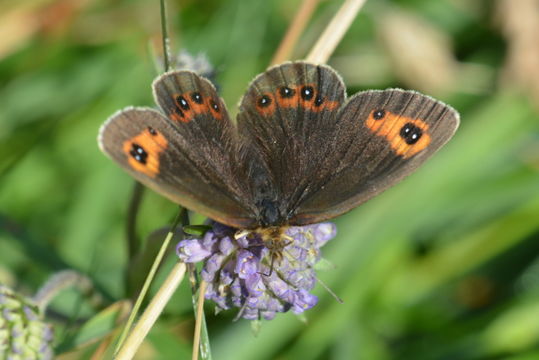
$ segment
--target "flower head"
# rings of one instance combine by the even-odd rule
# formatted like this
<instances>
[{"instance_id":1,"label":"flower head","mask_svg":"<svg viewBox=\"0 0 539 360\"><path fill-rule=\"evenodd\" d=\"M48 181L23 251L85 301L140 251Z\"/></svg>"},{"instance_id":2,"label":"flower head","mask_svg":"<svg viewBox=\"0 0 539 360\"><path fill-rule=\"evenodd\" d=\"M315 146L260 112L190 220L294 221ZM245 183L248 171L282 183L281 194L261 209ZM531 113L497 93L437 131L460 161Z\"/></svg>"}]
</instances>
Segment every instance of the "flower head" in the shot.
<instances>
[{"instance_id":1,"label":"flower head","mask_svg":"<svg viewBox=\"0 0 539 360\"><path fill-rule=\"evenodd\" d=\"M212 229L199 239L182 240L177 247L177 254L183 262L194 262L203 261L201 276L208 284L205 297L215 302L219 311L239 307L241 317L253 320L262 318L271 319L279 312L291 310L297 315L317 304L317 297L310 293L316 282L314 266L320 259L320 248L336 235L336 226L331 223L323 223L299 227L288 227L272 231L270 235L265 234L264 230L240 231L215 222Z\"/></svg>"},{"instance_id":2,"label":"flower head","mask_svg":"<svg viewBox=\"0 0 539 360\"><path fill-rule=\"evenodd\" d=\"M52 348L53 334L51 326L43 321L43 315L36 304L31 300L16 293L4 285L0 285L0 354L10 359L53 359L53 353ZM1 355L0 358L5 359Z\"/></svg>"}]
</instances>

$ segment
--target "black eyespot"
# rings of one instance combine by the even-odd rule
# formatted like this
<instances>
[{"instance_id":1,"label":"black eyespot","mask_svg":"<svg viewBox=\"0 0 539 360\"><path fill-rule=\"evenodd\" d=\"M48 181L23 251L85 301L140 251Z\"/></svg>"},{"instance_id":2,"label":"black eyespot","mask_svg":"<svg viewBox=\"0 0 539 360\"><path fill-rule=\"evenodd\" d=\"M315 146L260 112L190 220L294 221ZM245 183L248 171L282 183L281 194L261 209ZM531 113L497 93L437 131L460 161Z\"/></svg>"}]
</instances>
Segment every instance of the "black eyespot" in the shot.
<instances>
[{"instance_id":1,"label":"black eyespot","mask_svg":"<svg viewBox=\"0 0 539 360\"><path fill-rule=\"evenodd\" d=\"M316 107L317 107L321 106L324 101L324 97L323 99L319 94L316 98L314 103Z\"/></svg>"},{"instance_id":2,"label":"black eyespot","mask_svg":"<svg viewBox=\"0 0 539 360\"><path fill-rule=\"evenodd\" d=\"M285 86L279 89L279 95L283 98L290 98L294 96L295 94L295 90Z\"/></svg>"},{"instance_id":3,"label":"black eyespot","mask_svg":"<svg viewBox=\"0 0 539 360\"><path fill-rule=\"evenodd\" d=\"M259 107L268 107L270 104L271 106L272 99L267 95L263 95L258 99L257 103Z\"/></svg>"},{"instance_id":4,"label":"black eyespot","mask_svg":"<svg viewBox=\"0 0 539 360\"><path fill-rule=\"evenodd\" d=\"M380 120L384 118L386 114L385 110L382 109L374 110L372 115L374 120Z\"/></svg>"},{"instance_id":5,"label":"black eyespot","mask_svg":"<svg viewBox=\"0 0 539 360\"><path fill-rule=\"evenodd\" d=\"M301 90L301 95L304 100L308 101L312 99L314 95L314 90L312 86L303 86Z\"/></svg>"},{"instance_id":6,"label":"black eyespot","mask_svg":"<svg viewBox=\"0 0 539 360\"><path fill-rule=\"evenodd\" d=\"M157 131L150 126L147 127L149 128L147 128L150 134L153 136L157 135Z\"/></svg>"},{"instance_id":7,"label":"black eyespot","mask_svg":"<svg viewBox=\"0 0 539 360\"><path fill-rule=\"evenodd\" d=\"M416 143L421 137L423 133L422 129L412 123L407 123L401 128L400 133L400 135L408 145L412 145Z\"/></svg>"},{"instance_id":8,"label":"black eyespot","mask_svg":"<svg viewBox=\"0 0 539 360\"><path fill-rule=\"evenodd\" d=\"M135 160L142 164L146 164L147 160L148 154L141 146L135 143L133 143L131 149L129 153Z\"/></svg>"},{"instance_id":9,"label":"black eyespot","mask_svg":"<svg viewBox=\"0 0 539 360\"><path fill-rule=\"evenodd\" d=\"M188 102L184 97L180 95L176 99L177 103L181 106L182 109L187 111L188 110L190 109L190 106Z\"/></svg>"},{"instance_id":10,"label":"black eyespot","mask_svg":"<svg viewBox=\"0 0 539 360\"><path fill-rule=\"evenodd\" d=\"M203 99L200 93L198 92L192 92L190 96L193 101L198 104L202 104L203 103Z\"/></svg>"},{"instance_id":11,"label":"black eyespot","mask_svg":"<svg viewBox=\"0 0 539 360\"><path fill-rule=\"evenodd\" d=\"M220 109L217 103L212 99L210 101L210 105L213 109L214 111L219 112L220 110Z\"/></svg>"},{"instance_id":12,"label":"black eyespot","mask_svg":"<svg viewBox=\"0 0 539 360\"><path fill-rule=\"evenodd\" d=\"M181 117L183 118L184 117L184 113L183 112L180 108L176 107L172 110Z\"/></svg>"}]
</instances>

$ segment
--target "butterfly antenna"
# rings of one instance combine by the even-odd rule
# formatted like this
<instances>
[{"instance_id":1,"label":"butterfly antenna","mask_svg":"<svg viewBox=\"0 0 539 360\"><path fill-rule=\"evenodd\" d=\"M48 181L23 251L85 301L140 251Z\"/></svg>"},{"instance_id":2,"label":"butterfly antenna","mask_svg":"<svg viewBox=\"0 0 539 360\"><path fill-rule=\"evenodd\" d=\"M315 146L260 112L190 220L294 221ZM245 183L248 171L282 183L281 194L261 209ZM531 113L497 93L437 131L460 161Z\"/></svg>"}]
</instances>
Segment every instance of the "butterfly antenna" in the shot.
<instances>
[{"instance_id":1,"label":"butterfly antenna","mask_svg":"<svg viewBox=\"0 0 539 360\"><path fill-rule=\"evenodd\" d=\"M262 271L257 272L258 274L269 277L270 276L271 276L273 272L274 260L275 256L272 252L271 254L270 271L269 273L260 272Z\"/></svg>"},{"instance_id":2,"label":"butterfly antenna","mask_svg":"<svg viewBox=\"0 0 539 360\"><path fill-rule=\"evenodd\" d=\"M324 283L321 279L316 276L315 277L315 278L317 281L338 303L343 304L344 302L337 294L330 289L328 285ZM289 251L285 250L286 253L291 257L293 257L291 253ZM307 266L312 269L314 272L314 268L310 265Z\"/></svg>"},{"instance_id":3,"label":"butterfly antenna","mask_svg":"<svg viewBox=\"0 0 539 360\"><path fill-rule=\"evenodd\" d=\"M338 303L343 304L344 302L341 298L326 285L320 278L316 277L316 279L325 290L335 299Z\"/></svg>"},{"instance_id":4,"label":"butterfly antenna","mask_svg":"<svg viewBox=\"0 0 539 360\"><path fill-rule=\"evenodd\" d=\"M274 266L275 255L276 256L274 252L271 253L271 254L270 271L268 275L267 275L268 277L272 275Z\"/></svg>"},{"instance_id":5,"label":"butterfly antenna","mask_svg":"<svg viewBox=\"0 0 539 360\"><path fill-rule=\"evenodd\" d=\"M239 320L240 319L244 312L246 307L247 307L247 302L246 304L245 302L239 310L237 314L234 318L233 321L235 322Z\"/></svg>"}]
</instances>

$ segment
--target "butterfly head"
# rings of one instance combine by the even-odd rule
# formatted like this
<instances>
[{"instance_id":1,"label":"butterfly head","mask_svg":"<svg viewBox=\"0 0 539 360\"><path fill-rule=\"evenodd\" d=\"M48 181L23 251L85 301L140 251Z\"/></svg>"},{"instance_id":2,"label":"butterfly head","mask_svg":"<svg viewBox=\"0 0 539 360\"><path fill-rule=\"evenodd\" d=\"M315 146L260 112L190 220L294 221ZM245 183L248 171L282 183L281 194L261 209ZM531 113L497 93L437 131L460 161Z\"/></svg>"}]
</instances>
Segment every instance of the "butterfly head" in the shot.
<instances>
[{"instance_id":1,"label":"butterfly head","mask_svg":"<svg viewBox=\"0 0 539 360\"><path fill-rule=\"evenodd\" d=\"M253 235L262 241L263 246L267 249L268 254L267 259L269 259L269 273L261 272L262 275L267 276L271 276L275 265L280 265L283 258L283 253L286 247L293 243L293 238L286 234L288 227L284 226L271 226L269 227L259 228L253 231Z\"/></svg>"}]
</instances>

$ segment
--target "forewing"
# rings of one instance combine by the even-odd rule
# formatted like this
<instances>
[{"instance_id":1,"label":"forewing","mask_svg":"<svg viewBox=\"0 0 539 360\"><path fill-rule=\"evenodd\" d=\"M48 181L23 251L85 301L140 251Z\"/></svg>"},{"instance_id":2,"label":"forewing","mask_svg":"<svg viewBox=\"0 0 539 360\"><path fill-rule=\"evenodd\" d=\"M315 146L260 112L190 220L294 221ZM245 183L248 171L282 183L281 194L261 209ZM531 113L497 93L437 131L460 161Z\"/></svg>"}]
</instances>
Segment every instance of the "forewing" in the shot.
<instances>
[{"instance_id":1,"label":"forewing","mask_svg":"<svg viewBox=\"0 0 539 360\"><path fill-rule=\"evenodd\" d=\"M232 178L227 176L233 173L233 165L231 159L236 150L236 136L234 126L230 120L224 103L217 93L213 85L207 80L192 72L186 71L174 71L165 74L156 79L153 84L154 99L171 123L176 132L189 146L185 151L189 158L214 181L218 184L224 184L240 194L241 190Z\"/></svg>"},{"instance_id":2,"label":"forewing","mask_svg":"<svg viewBox=\"0 0 539 360\"><path fill-rule=\"evenodd\" d=\"M333 148L327 155L324 169L330 169L319 182L312 185L315 190L303 198L290 222L299 225L323 221L337 216L352 209L393 185L415 170L445 144L453 135L459 124L459 115L455 110L439 101L416 92L397 89L390 89L383 91L368 91L356 94L340 109L338 125L332 142Z\"/></svg>"},{"instance_id":3,"label":"forewing","mask_svg":"<svg viewBox=\"0 0 539 360\"><path fill-rule=\"evenodd\" d=\"M101 149L139 181L172 200L186 207L230 226L246 228L254 227L253 211L249 206L250 201L238 180L235 157L237 150L237 141L233 125L230 121L223 102L209 82L193 73L184 71L178 71L165 74L156 80L153 84L156 101L164 111L165 115L147 108L128 108L112 116L100 129L99 142Z\"/></svg>"}]
</instances>

